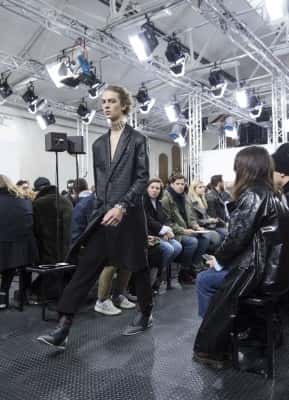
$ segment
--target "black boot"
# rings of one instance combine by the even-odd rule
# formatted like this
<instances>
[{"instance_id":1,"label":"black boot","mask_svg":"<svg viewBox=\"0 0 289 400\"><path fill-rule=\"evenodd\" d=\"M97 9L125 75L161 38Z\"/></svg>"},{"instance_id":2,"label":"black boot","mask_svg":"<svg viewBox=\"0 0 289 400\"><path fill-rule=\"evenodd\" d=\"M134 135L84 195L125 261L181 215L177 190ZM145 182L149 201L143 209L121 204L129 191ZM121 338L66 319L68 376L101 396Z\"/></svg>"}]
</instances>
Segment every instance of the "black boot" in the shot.
<instances>
[{"instance_id":1,"label":"black boot","mask_svg":"<svg viewBox=\"0 0 289 400\"><path fill-rule=\"evenodd\" d=\"M64 315L59 319L59 323L55 329L50 333L46 335L38 336L37 340L48 345L56 347L60 349L65 349L68 340L68 336L70 328L72 324L72 318L73 317Z\"/></svg>"},{"instance_id":2,"label":"black boot","mask_svg":"<svg viewBox=\"0 0 289 400\"><path fill-rule=\"evenodd\" d=\"M123 333L123 335L128 336L137 334L142 332L151 327L153 322L152 315L146 316L142 313L138 312L135 318L131 324L127 327Z\"/></svg>"}]
</instances>

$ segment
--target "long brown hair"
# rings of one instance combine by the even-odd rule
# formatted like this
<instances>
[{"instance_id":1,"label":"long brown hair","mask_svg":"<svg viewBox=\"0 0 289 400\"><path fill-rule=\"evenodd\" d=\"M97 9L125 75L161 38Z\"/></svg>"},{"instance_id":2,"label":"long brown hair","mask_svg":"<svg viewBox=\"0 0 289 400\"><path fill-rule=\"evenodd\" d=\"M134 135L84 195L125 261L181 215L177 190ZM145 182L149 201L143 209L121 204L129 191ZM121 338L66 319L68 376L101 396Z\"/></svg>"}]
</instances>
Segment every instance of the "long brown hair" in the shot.
<instances>
[{"instance_id":1,"label":"long brown hair","mask_svg":"<svg viewBox=\"0 0 289 400\"><path fill-rule=\"evenodd\" d=\"M148 181L147 187L146 185L147 190L149 186L153 183L159 183L160 185L160 193L158 197L158 199L161 199L163 195L163 193L164 187L163 182L160 178L156 177L152 178Z\"/></svg>"},{"instance_id":2,"label":"long brown hair","mask_svg":"<svg viewBox=\"0 0 289 400\"><path fill-rule=\"evenodd\" d=\"M236 176L233 191L233 197L236 201L244 191L249 187L259 183L265 186L270 190L274 191L273 174L274 168L273 161L267 150L265 148L257 146L250 146L238 152L235 159L234 165L234 169Z\"/></svg>"}]
</instances>

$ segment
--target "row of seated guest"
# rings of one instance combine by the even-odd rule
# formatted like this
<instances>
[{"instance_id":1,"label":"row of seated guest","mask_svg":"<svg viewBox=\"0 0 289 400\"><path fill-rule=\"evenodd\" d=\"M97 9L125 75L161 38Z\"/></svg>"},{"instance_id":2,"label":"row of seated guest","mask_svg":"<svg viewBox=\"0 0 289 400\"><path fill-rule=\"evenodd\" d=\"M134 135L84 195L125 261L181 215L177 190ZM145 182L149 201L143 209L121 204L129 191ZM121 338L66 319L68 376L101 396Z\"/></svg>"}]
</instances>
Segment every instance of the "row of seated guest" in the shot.
<instances>
[{"instance_id":1,"label":"row of seated guest","mask_svg":"<svg viewBox=\"0 0 289 400\"><path fill-rule=\"evenodd\" d=\"M19 189L11 182L9 178L1 174L0 177L0 271L2 276L1 287L0 308L5 308L7 301L6 296L11 284L16 268L20 266L33 264L37 256L37 248L34 236L33 225L33 213L32 204L30 200L22 198Z\"/></svg>"},{"instance_id":2,"label":"row of seated guest","mask_svg":"<svg viewBox=\"0 0 289 400\"><path fill-rule=\"evenodd\" d=\"M192 281L198 271L203 269L203 264L202 255L206 253L210 249L214 252L216 245L220 244L221 239L220 235L213 231L210 231L201 226L199 223L198 217L193 207L193 203L189 195L184 192L185 188L185 178L181 173L176 173L171 175L167 189L165 190L161 201L164 212L169 223L173 231L176 240L180 242L182 246L181 263L181 269L179 277L181 282L185 282Z\"/></svg>"},{"instance_id":3,"label":"row of seated guest","mask_svg":"<svg viewBox=\"0 0 289 400\"><path fill-rule=\"evenodd\" d=\"M51 185L47 178L39 177L34 183L34 198L33 202L21 191L5 176L1 174L1 193L2 203L1 210L0 231L1 238L0 263L0 269L2 277L1 290L4 294L8 292L16 269L27 265L38 264L55 264L58 260L63 260L70 244L70 228L72 207L69 201L60 196L59 199L59 243L60 255L57 254L56 233L57 222L56 201L56 187ZM54 276L45 276L45 295L48 297L54 297L59 295ZM42 279L38 277L35 281L31 283L31 277L27 276L26 285L25 285L30 297L32 292L37 297L40 293ZM27 244L26 235L34 245L33 255L28 241ZM1 304L3 309L5 306L4 297L2 296ZM23 237L23 246L17 243Z\"/></svg>"}]
</instances>

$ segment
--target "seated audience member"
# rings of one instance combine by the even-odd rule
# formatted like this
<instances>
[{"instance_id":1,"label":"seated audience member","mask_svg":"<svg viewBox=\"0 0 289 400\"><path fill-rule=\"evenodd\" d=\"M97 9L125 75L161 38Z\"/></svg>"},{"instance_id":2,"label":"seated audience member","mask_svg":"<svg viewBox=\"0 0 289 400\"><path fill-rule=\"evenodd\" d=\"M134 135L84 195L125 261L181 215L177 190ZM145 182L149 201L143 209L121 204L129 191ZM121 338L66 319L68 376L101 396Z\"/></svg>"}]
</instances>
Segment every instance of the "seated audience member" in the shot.
<instances>
[{"instance_id":1,"label":"seated audience member","mask_svg":"<svg viewBox=\"0 0 289 400\"><path fill-rule=\"evenodd\" d=\"M229 336L231 325L230 315L237 312L234 308L240 297L250 296L257 292L261 295L263 290L274 292L277 288L270 278L271 287L267 285L266 273L271 274L269 269L275 269L274 276L280 278L281 273L283 277L278 290L288 288L289 282L288 266L289 258L289 235L288 210L274 192L273 177L273 162L267 151L261 147L251 146L237 153L234 165L236 176L234 187L234 199L235 203L231 210L228 234L213 257L207 262L210 269L199 274L197 278L197 285L199 308L199 315L204 318L197 335L194 347L194 359L199 362L207 364L217 368L224 366L225 359L229 349ZM274 236L265 237L263 231L265 227L275 228ZM276 260L279 260L279 271L276 273Z\"/></svg>"},{"instance_id":2,"label":"seated audience member","mask_svg":"<svg viewBox=\"0 0 289 400\"><path fill-rule=\"evenodd\" d=\"M221 194L224 190L224 184L223 180L222 175L215 175L211 177L210 185L209 183L208 187L210 188L206 194L206 199L208 207L208 214L211 218L215 218L218 220L217 225L219 227L225 227L228 219L226 206Z\"/></svg>"},{"instance_id":3,"label":"seated audience member","mask_svg":"<svg viewBox=\"0 0 289 400\"><path fill-rule=\"evenodd\" d=\"M211 232L206 234L210 241L210 248L209 250L214 252L224 237L226 233L225 228L220 228L221 232L217 231L217 225L218 219L210 217L207 212L207 204L205 196L205 188L204 184L200 181L195 181L189 185L189 199L191 200L193 209L195 212L198 224L205 229Z\"/></svg>"},{"instance_id":4,"label":"seated audience member","mask_svg":"<svg viewBox=\"0 0 289 400\"><path fill-rule=\"evenodd\" d=\"M79 178L79 179L74 181L73 190L75 195L75 199L74 203L76 204L77 203L83 199L91 195L92 192L88 189L88 185L87 181L83 178Z\"/></svg>"},{"instance_id":5,"label":"seated audience member","mask_svg":"<svg viewBox=\"0 0 289 400\"><path fill-rule=\"evenodd\" d=\"M165 270L166 270L171 262L182 252L182 244L176 240L172 228L167 223L167 219L162 207L160 200L162 196L162 181L158 178L153 178L148 183L146 192L144 198L144 206L147 218L148 230L149 235L159 237L159 247L162 253L163 259L162 264Z\"/></svg>"},{"instance_id":6,"label":"seated audience member","mask_svg":"<svg viewBox=\"0 0 289 400\"><path fill-rule=\"evenodd\" d=\"M274 175L274 181L278 190L279 190L286 196L288 207L289 205L289 143L283 143L272 156L274 161L275 166Z\"/></svg>"},{"instance_id":7,"label":"seated audience member","mask_svg":"<svg viewBox=\"0 0 289 400\"><path fill-rule=\"evenodd\" d=\"M208 237L202 233L203 228L197 223L191 202L188 197L184 192L185 182L185 177L177 172L176 174L172 174L169 180L170 183L167 189L164 193L161 203L167 219L175 235L175 238L182 244L183 250L181 257L182 259L182 269L180 272L180 281L187 282L189 279L191 282L193 276L197 270L201 269L203 264L201 257L208 249L210 241Z\"/></svg>"},{"instance_id":8,"label":"seated audience member","mask_svg":"<svg viewBox=\"0 0 289 400\"><path fill-rule=\"evenodd\" d=\"M32 204L30 200L23 198L22 194L17 187L13 185L9 178L4 175L0 175L0 270L2 278L0 292L2 293L0 297L0 308L7 308L6 300L16 268L34 264L37 254L37 249L33 232L33 219Z\"/></svg>"},{"instance_id":9,"label":"seated audience member","mask_svg":"<svg viewBox=\"0 0 289 400\"><path fill-rule=\"evenodd\" d=\"M32 190L28 181L26 180L20 180L18 181L17 181L16 185L23 197L27 199L33 200L35 196L33 191Z\"/></svg>"},{"instance_id":10,"label":"seated audience member","mask_svg":"<svg viewBox=\"0 0 289 400\"><path fill-rule=\"evenodd\" d=\"M36 196L33 203L34 223L34 229L39 251L39 264L54 264L58 262L64 261L70 245L72 206L69 200L59 195L58 209L59 227L59 241L57 244L57 219L56 196L56 187L52 185L48 179L44 177L38 177L34 183L34 189ZM46 296L53 299L59 295L57 285L55 285L55 277L46 275L45 278L45 284ZM40 282L43 277L39 277L32 283L32 291L36 294L40 295Z\"/></svg>"},{"instance_id":11,"label":"seated audience member","mask_svg":"<svg viewBox=\"0 0 289 400\"><path fill-rule=\"evenodd\" d=\"M74 179L69 179L67 182L67 187L66 191L62 191L63 193L66 192L63 196L71 202L72 206L74 206L76 201L76 196L74 190Z\"/></svg>"}]
</instances>

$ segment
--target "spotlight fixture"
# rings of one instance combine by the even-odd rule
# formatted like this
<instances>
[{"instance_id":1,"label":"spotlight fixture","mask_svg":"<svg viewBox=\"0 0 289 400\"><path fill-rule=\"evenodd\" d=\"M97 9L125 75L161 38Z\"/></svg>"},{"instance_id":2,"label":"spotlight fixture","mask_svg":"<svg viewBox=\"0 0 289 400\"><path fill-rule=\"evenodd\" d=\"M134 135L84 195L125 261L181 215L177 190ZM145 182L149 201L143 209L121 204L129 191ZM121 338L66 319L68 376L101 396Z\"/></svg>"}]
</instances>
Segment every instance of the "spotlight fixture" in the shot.
<instances>
[{"instance_id":1,"label":"spotlight fixture","mask_svg":"<svg viewBox=\"0 0 289 400\"><path fill-rule=\"evenodd\" d=\"M166 104L164 108L167 116L170 122L175 122L179 119L180 111L180 107L178 103L174 103L170 104Z\"/></svg>"},{"instance_id":2,"label":"spotlight fixture","mask_svg":"<svg viewBox=\"0 0 289 400\"><path fill-rule=\"evenodd\" d=\"M91 99L95 99L98 98L103 91L106 85L104 81L103 83L100 79L96 78L95 77L94 83L92 83L89 90L88 91L89 96Z\"/></svg>"},{"instance_id":3,"label":"spotlight fixture","mask_svg":"<svg viewBox=\"0 0 289 400\"><path fill-rule=\"evenodd\" d=\"M240 108L244 109L248 108L249 104L249 100L247 90L244 88L238 88L235 94L236 98L236 100Z\"/></svg>"},{"instance_id":4,"label":"spotlight fixture","mask_svg":"<svg viewBox=\"0 0 289 400\"><path fill-rule=\"evenodd\" d=\"M4 76L2 73L0 80L0 104L4 104L4 103L9 96L12 95L13 92L9 84L8 83L8 77L4 77Z\"/></svg>"},{"instance_id":5,"label":"spotlight fixture","mask_svg":"<svg viewBox=\"0 0 289 400\"><path fill-rule=\"evenodd\" d=\"M142 114L146 114L149 113L155 103L155 98L150 98L149 94L148 96L148 91L143 82L142 85L138 91L137 96L136 94L136 99L139 104L140 111Z\"/></svg>"},{"instance_id":6,"label":"spotlight fixture","mask_svg":"<svg viewBox=\"0 0 289 400\"><path fill-rule=\"evenodd\" d=\"M170 64L170 71L174 76L179 77L184 75L185 71L185 63L187 59L188 59L190 54L189 49L182 44L177 38L175 34L173 34L171 38L169 40L165 55Z\"/></svg>"},{"instance_id":7,"label":"spotlight fixture","mask_svg":"<svg viewBox=\"0 0 289 400\"><path fill-rule=\"evenodd\" d=\"M46 69L50 77L54 83L57 88L65 87L66 86L74 88L78 86L80 82L76 64L70 61L69 57L62 57L58 60L50 64L46 65Z\"/></svg>"},{"instance_id":8,"label":"spotlight fixture","mask_svg":"<svg viewBox=\"0 0 289 400\"><path fill-rule=\"evenodd\" d=\"M96 110L89 110L89 109L86 102L83 99L79 106L77 110L77 113L81 119L82 123L86 125L92 124L91 123L96 113Z\"/></svg>"},{"instance_id":9,"label":"spotlight fixture","mask_svg":"<svg viewBox=\"0 0 289 400\"><path fill-rule=\"evenodd\" d=\"M221 98L223 97L228 84L227 80L224 79L224 76L222 70L215 68L210 71L210 74L208 79L211 86L211 92L214 98Z\"/></svg>"},{"instance_id":10,"label":"spotlight fixture","mask_svg":"<svg viewBox=\"0 0 289 400\"><path fill-rule=\"evenodd\" d=\"M36 119L41 129L44 130L50 125L52 125L56 122L54 114L50 111L44 112L46 113L36 115Z\"/></svg>"},{"instance_id":11,"label":"spotlight fixture","mask_svg":"<svg viewBox=\"0 0 289 400\"><path fill-rule=\"evenodd\" d=\"M225 136L227 137L235 140L238 139L238 128L236 123L232 116L230 116L225 119L223 128L224 130Z\"/></svg>"},{"instance_id":12,"label":"spotlight fixture","mask_svg":"<svg viewBox=\"0 0 289 400\"><path fill-rule=\"evenodd\" d=\"M141 26L141 32L135 35L129 36L129 41L133 49L137 56L140 61L144 61L148 60L159 43L155 33L154 26L149 22L148 22Z\"/></svg>"},{"instance_id":13,"label":"spotlight fixture","mask_svg":"<svg viewBox=\"0 0 289 400\"><path fill-rule=\"evenodd\" d=\"M43 98L39 98L35 93L35 90L33 84L31 83L28 87L26 91L22 96L23 99L25 103L28 103L28 111L33 114L36 114L37 112L42 110L47 104L47 100Z\"/></svg>"},{"instance_id":14,"label":"spotlight fixture","mask_svg":"<svg viewBox=\"0 0 289 400\"><path fill-rule=\"evenodd\" d=\"M258 96L257 96L253 94L249 99L249 113L251 118L255 119L260 117L263 109L263 104Z\"/></svg>"},{"instance_id":15,"label":"spotlight fixture","mask_svg":"<svg viewBox=\"0 0 289 400\"><path fill-rule=\"evenodd\" d=\"M185 147L186 145L187 129L185 126L178 124L174 124L174 125L170 134L169 135L171 139L181 147Z\"/></svg>"},{"instance_id":16,"label":"spotlight fixture","mask_svg":"<svg viewBox=\"0 0 289 400\"><path fill-rule=\"evenodd\" d=\"M272 22L276 22L281 20L285 18L288 14L288 1L286 0L265 0L265 8L267 15Z\"/></svg>"}]
</instances>

